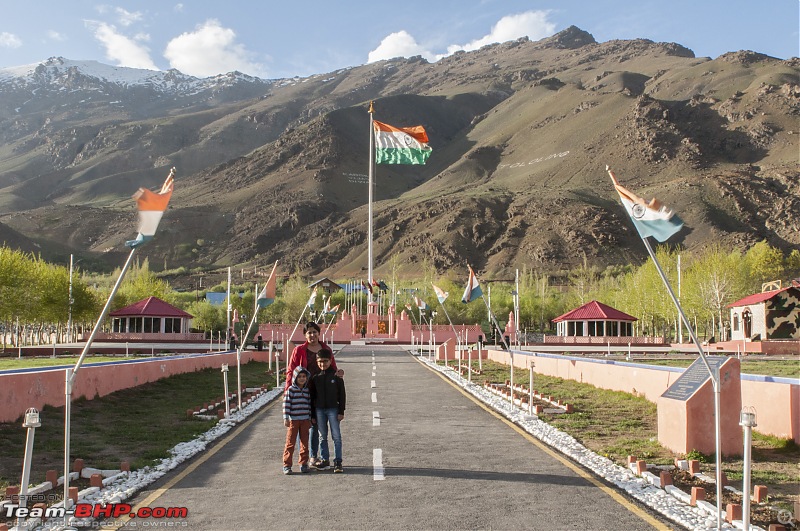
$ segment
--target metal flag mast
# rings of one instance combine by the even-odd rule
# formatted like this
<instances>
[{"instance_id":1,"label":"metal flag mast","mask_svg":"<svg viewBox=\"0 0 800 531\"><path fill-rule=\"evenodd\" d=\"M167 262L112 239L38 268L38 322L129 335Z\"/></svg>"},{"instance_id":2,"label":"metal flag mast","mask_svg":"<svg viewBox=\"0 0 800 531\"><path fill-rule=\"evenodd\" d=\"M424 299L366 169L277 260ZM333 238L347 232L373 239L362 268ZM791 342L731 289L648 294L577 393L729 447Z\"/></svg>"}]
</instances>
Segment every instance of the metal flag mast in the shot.
<instances>
[{"instance_id":1,"label":"metal flag mast","mask_svg":"<svg viewBox=\"0 0 800 531\"><path fill-rule=\"evenodd\" d=\"M721 387L719 369L712 369L708 361L703 348L691 324L681 306L646 236L642 234L637 225L637 232L640 236L649 255L652 260L661 279L664 284L671 299L675 305L683 322L686 326L687 331L698 350L699 355L711 378L714 394L716 473L717 521L717 530L722 529L722 485L721 450ZM618 184L616 178L608 166L605 167L616 187ZM630 218L635 221L634 217ZM617 189L618 193L622 193Z\"/></svg>"},{"instance_id":2,"label":"metal flag mast","mask_svg":"<svg viewBox=\"0 0 800 531\"><path fill-rule=\"evenodd\" d=\"M162 215L168 204L171 197L176 169L172 167L161 189L157 194L142 188L132 197L136 200L139 213L139 233L136 240L125 242L131 249L129 255L112 290L74 367L65 371L64 448L64 464L63 505L65 509L69 509L69 493L70 473L69 468L70 446L71 407L72 393L77 374L83 363L111 307L112 302L132 262L134 254L140 245L147 242L154 236Z\"/></svg>"},{"instance_id":3,"label":"metal flag mast","mask_svg":"<svg viewBox=\"0 0 800 531\"><path fill-rule=\"evenodd\" d=\"M369 159L368 182L368 278L367 282L371 285L373 277L373 198L374 178L375 142L373 113L374 113L373 103L371 100L368 111L370 117L369 130ZM369 302L372 302L372 294L370 291L369 298Z\"/></svg>"}]
</instances>

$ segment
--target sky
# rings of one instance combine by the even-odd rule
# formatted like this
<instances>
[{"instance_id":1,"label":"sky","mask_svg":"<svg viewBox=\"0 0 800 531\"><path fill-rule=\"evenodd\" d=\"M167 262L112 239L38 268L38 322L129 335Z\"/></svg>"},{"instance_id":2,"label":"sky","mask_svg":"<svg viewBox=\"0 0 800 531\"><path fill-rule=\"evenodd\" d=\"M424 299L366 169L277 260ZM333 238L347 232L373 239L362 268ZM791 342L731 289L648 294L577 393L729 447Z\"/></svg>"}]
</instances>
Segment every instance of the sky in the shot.
<instances>
[{"instance_id":1,"label":"sky","mask_svg":"<svg viewBox=\"0 0 800 531\"><path fill-rule=\"evenodd\" d=\"M81 0L0 0L0 68L38 63L56 55L73 60L93 60L111 65L156 70L176 69L199 78L235 71L267 79L309 76L395 57L420 55L433 62L458 50L473 50L487 44L527 37L537 41L573 25L591 33L598 42L616 39L644 38L659 42L675 42L692 49L697 57L715 57L730 51L751 50L783 59L800 55L800 2L796 0L526 0L405 0L401 2L349 0L227 0L148 0L108 2Z\"/></svg>"}]
</instances>

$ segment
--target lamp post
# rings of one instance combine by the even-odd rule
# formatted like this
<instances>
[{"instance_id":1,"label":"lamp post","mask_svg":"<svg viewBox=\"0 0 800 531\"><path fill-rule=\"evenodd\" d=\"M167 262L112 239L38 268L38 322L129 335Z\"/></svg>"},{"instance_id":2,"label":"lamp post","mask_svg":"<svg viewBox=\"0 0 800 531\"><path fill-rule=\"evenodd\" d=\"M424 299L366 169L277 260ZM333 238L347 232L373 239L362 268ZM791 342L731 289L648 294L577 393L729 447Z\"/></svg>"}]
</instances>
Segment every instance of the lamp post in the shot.
<instances>
[{"instance_id":1,"label":"lamp post","mask_svg":"<svg viewBox=\"0 0 800 531\"><path fill-rule=\"evenodd\" d=\"M19 503L20 507L25 507L27 502L30 472L35 432L35 429L41 425L39 413L35 408L29 408L26 412L23 427L27 428L27 432L26 445L20 490Z\"/></svg>"},{"instance_id":2,"label":"lamp post","mask_svg":"<svg viewBox=\"0 0 800 531\"><path fill-rule=\"evenodd\" d=\"M744 433L744 459L743 482L742 491L743 489L743 506L742 508L743 526L746 531L750 530L750 503L751 491L750 487L751 473L751 452L752 428L757 427L755 409L751 407L744 407L740 413L740 420L739 424L743 427Z\"/></svg>"}]
</instances>

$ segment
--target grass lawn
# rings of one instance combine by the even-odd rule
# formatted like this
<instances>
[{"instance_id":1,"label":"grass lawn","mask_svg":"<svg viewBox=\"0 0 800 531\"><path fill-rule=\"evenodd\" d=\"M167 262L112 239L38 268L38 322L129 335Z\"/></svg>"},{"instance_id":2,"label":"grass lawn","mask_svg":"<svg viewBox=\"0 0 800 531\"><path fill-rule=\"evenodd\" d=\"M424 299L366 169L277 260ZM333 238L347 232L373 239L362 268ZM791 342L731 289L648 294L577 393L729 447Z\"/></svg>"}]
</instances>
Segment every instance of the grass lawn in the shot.
<instances>
[{"instance_id":1,"label":"grass lawn","mask_svg":"<svg viewBox=\"0 0 800 531\"><path fill-rule=\"evenodd\" d=\"M761 358L757 360L751 360L745 359L741 361L741 372L748 374L793 378L800 378L800 360L793 360ZM648 360L641 363L652 365L678 367L687 367L695 360L691 359L676 359L672 360Z\"/></svg>"},{"instance_id":2,"label":"grass lawn","mask_svg":"<svg viewBox=\"0 0 800 531\"><path fill-rule=\"evenodd\" d=\"M80 356L59 356L54 358L48 357L26 358L0 358L0 370L9 370L29 368L36 368L65 365L75 366ZM115 361L130 360L134 359L141 360L151 357L129 357L129 358L118 356L92 356L88 355L84 360L83 365L93 363Z\"/></svg>"},{"instance_id":3,"label":"grass lawn","mask_svg":"<svg viewBox=\"0 0 800 531\"><path fill-rule=\"evenodd\" d=\"M118 469L121 461L129 461L133 470L151 464L157 460L168 456L168 450L181 442L191 440L211 427L217 422L187 418L186 411L224 396L223 376L218 369L207 369L201 371L173 376L91 400L73 400L70 445L72 460L79 457L84 459L87 466L103 469ZM44 480L47 469L53 469L63 475L64 445L64 408L47 406L41 413L42 426L36 429L30 485L36 485ZM7 485L19 485L27 431L20 422L0 423L0 491L4 492ZM275 376L267 373L267 363L252 362L242 366L242 385L246 387L274 386ZM235 366L229 374L229 389L236 390Z\"/></svg>"}]
</instances>

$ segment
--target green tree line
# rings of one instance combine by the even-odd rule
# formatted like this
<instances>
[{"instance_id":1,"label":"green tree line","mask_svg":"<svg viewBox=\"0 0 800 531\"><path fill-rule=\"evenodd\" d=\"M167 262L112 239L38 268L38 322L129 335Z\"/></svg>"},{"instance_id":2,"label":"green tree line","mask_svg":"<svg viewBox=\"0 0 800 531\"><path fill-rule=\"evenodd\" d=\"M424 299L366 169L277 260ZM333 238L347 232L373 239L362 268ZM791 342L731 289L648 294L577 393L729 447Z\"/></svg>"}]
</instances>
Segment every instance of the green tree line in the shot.
<instances>
[{"instance_id":1,"label":"green tree line","mask_svg":"<svg viewBox=\"0 0 800 531\"><path fill-rule=\"evenodd\" d=\"M560 274L523 267L519 273L520 329L546 333L553 332L552 319L591 300L597 300L637 317L636 332L641 335L660 335L676 339L678 315L652 261L640 265L614 266L602 270L585 262L580 267ZM702 337L725 338L729 317L728 304L750 294L760 292L763 282L800 277L800 251L795 250L787 255L763 241L744 251L713 245L690 252L667 246L657 247L656 255L677 294L680 285L680 303ZM19 326L41 334L46 331L64 332L69 312L69 266L46 263L38 256L0 246L0 324L7 333ZM445 325L447 320L432 288L433 283L451 294L443 305L454 323L478 323L490 331L488 312L484 302L460 303L466 276L437 275L430 262L425 261L418 279L388 282L391 290L384 295L387 301L395 301L399 312L409 303L416 319L419 314L412 298L416 296L430 307L424 316ZM144 260L132 265L113 302L112 311L154 295L193 314L193 329L224 334L227 321L225 305L213 305L195 292L176 293ZM119 275L119 269L107 275L93 274L74 267L72 286L72 320L76 328L87 329L92 326ZM296 323L307 304L310 292L308 279L294 275L278 281L278 295L275 303L258 312L258 322ZM487 300L491 289L491 310L502 327L514 308L515 283L506 279L479 278ZM256 286L249 283L231 285L231 305L242 319L237 332L247 325L254 312ZM330 295L330 306L340 305L342 311L350 300L341 290ZM318 319L326 296L319 293L314 309ZM228 286L220 284L208 290L224 292ZM399 264L392 263L393 278ZM681 262L679 281L678 258Z\"/></svg>"}]
</instances>

